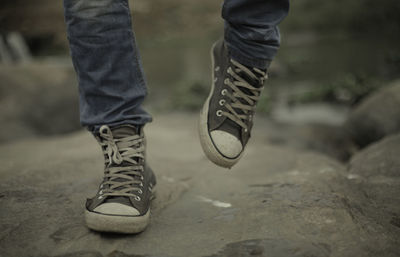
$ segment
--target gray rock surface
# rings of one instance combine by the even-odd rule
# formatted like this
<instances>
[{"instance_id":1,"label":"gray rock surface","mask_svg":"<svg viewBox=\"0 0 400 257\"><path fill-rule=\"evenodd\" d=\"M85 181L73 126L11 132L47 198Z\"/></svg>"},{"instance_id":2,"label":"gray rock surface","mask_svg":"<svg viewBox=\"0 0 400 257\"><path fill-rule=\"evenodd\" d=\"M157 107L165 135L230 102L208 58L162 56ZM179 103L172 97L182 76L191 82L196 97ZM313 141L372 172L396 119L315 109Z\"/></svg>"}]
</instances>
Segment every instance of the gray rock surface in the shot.
<instances>
[{"instance_id":1,"label":"gray rock surface","mask_svg":"<svg viewBox=\"0 0 400 257\"><path fill-rule=\"evenodd\" d=\"M77 84L74 72L69 60L64 63L60 60L56 62L37 62L27 65L0 65L0 122L2 125L2 131L7 133L0 133L0 143L13 141L33 136L39 136L59 134L75 131L80 128L78 117L79 113Z\"/></svg>"},{"instance_id":2,"label":"gray rock surface","mask_svg":"<svg viewBox=\"0 0 400 257\"><path fill-rule=\"evenodd\" d=\"M154 203L151 224L145 232L135 235L100 234L86 229L83 220L83 209L85 198L93 195L102 176L102 159L100 150L95 141L87 132L79 132L67 136L27 140L0 146L0 256L7 256L169 256L279 256L398 256L400 246L398 238L400 231L398 227L388 228L388 220L384 225L378 217L388 217L387 211L376 207L370 196L366 196L360 181L340 163L321 154L297 150L284 146L267 144L265 122L261 119L256 122L253 137L243 158L232 170L217 168L204 157L197 139L196 122L197 115L171 114L157 117L147 128L149 161L158 176L157 198ZM383 193L387 184L379 184ZM357 157L353 162L353 168L357 162Z\"/></svg>"},{"instance_id":3,"label":"gray rock surface","mask_svg":"<svg viewBox=\"0 0 400 257\"><path fill-rule=\"evenodd\" d=\"M351 112L348 119L345 124L345 128L349 132L350 136L361 148L371 143L379 140L387 135L394 134L400 132L400 81L396 81L386 87L368 97L364 100L353 110Z\"/></svg>"},{"instance_id":4,"label":"gray rock surface","mask_svg":"<svg viewBox=\"0 0 400 257\"><path fill-rule=\"evenodd\" d=\"M386 228L386 235L400 242L400 171L400 134L389 136L354 155L349 164L349 176L351 176L356 186L358 191L363 193L368 200L362 204L367 208L364 208L375 220L379 225Z\"/></svg>"},{"instance_id":5,"label":"gray rock surface","mask_svg":"<svg viewBox=\"0 0 400 257\"><path fill-rule=\"evenodd\" d=\"M287 124L277 123L274 121L270 121L264 125L269 128L264 131L266 140L270 144L290 147L302 151L312 151L322 153L345 163L357 149L357 148L348 136L342 126L338 126L325 124L312 123L302 124Z\"/></svg>"}]
</instances>

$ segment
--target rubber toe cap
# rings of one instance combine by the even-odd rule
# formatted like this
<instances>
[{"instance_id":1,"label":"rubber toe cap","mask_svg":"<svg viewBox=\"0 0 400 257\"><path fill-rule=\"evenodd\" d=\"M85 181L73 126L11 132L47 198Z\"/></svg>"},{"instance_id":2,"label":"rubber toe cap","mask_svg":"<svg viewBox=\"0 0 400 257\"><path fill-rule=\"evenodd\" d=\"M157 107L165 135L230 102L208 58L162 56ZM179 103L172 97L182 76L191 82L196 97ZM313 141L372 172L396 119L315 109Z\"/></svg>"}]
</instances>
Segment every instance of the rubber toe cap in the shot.
<instances>
[{"instance_id":1,"label":"rubber toe cap","mask_svg":"<svg viewBox=\"0 0 400 257\"><path fill-rule=\"evenodd\" d=\"M211 131L210 135L215 146L219 152L223 155L228 158L235 158L239 156L243 149L243 147L239 139L227 132L219 130L213 130L215 131Z\"/></svg>"},{"instance_id":2,"label":"rubber toe cap","mask_svg":"<svg viewBox=\"0 0 400 257\"><path fill-rule=\"evenodd\" d=\"M126 215L132 216L136 216L140 215L139 211L133 207L118 203L103 203L95 208L94 211L100 213L110 215L121 215L128 216Z\"/></svg>"}]
</instances>

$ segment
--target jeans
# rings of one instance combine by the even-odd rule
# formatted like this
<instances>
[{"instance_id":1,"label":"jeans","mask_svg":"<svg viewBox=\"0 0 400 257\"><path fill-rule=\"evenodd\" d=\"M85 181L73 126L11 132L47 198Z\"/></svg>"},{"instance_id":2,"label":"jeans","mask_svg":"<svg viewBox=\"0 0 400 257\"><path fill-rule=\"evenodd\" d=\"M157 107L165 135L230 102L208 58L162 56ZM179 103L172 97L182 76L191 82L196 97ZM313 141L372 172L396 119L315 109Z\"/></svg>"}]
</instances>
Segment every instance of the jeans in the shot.
<instances>
[{"instance_id":1,"label":"jeans","mask_svg":"<svg viewBox=\"0 0 400 257\"><path fill-rule=\"evenodd\" d=\"M142 103L147 93L144 75L132 28L130 11L127 0L64 0L64 12L72 61L78 77L80 98L80 121L83 126L87 126L92 131L97 129L104 124L115 126L123 124L143 125L151 120L151 116L142 108ZM279 49L280 39L278 25L288 13L289 5L289 0L225 0L222 11L222 16L225 21L225 39L231 54L232 58L247 66L262 68L267 68Z\"/></svg>"}]
</instances>

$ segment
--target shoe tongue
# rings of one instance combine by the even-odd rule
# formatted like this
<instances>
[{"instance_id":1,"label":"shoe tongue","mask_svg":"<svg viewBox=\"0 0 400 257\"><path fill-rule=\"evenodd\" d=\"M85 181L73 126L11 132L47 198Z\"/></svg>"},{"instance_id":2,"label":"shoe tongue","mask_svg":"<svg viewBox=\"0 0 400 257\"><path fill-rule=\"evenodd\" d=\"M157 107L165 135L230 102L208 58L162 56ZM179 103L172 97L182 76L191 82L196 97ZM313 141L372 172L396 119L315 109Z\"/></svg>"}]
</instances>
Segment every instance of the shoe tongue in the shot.
<instances>
[{"instance_id":1,"label":"shoe tongue","mask_svg":"<svg viewBox=\"0 0 400 257\"><path fill-rule=\"evenodd\" d=\"M226 119L221 125L218 129L225 131L233 135L239 139L240 141L241 139L241 126L229 119ZM259 81L258 79L253 78L243 71L242 71L237 74L245 80L251 85L258 88L263 86ZM248 89L243 87L240 87L240 91L241 90L246 94L250 96L254 94ZM258 76L259 74L255 72L253 68L248 66L244 66L246 67L251 71L259 78L262 76ZM244 104L248 104L247 103L244 99L240 98L239 97L239 101ZM243 110L238 109L234 109L239 113L237 114L244 114ZM262 71L266 72L266 69Z\"/></svg>"},{"instance_id":2,"label":"shoe tongue","mask_svg":"<svg viewBox=\"0 0 400 257\"><path fill-rule=\"evenodd\" d=\"M124 125L114 128L112 128L113 137L118 139L130 136L137 134L138 134L138 128L132 125Z\"/></svg>"},{"instance_id":3,"label":"shoe tongue","mask_svg":"<svg viewBox=\"0 0 400 257\"><path fill-rule=\"evenodd\" d=\"M246 81L252 86L257 88L262 87L262 85L259 80L250 76L245 72L243 71L241 71L237 74ZM253 96L254 95L252 91L250 89L243 87L238 87L242 92L249 96ZM238 97L238 99L242 104L246 104L247 106L248 102L246 100L240 97ZM243 111L239 109L235 109L238 113L239 114L244 114L244 112ZM252 71L252 68L245 66L248 68ZM234 124L239 127L241 126Z\"/></svg>"},{"instance_id":4,"label":"shoe tongue","mask_svg":"<svg viewBox=\"0 0 400 257\"><path fill-rule=\"evenodd\" d=\"M124 125L110 129L112 130L113 137L116 139L120 139L135 135L139 134L139 128L136 127L132 125ZM130 166L133 164L132 163L124 161L120 164L112 164L111 167L115 167L122 166L122 167L126 166ZM120 181L124 179L119 179L116 181Z\"/></svg>"},{"instance_id":5,"label":"shoe tongue","mask_svg":"<svg viewBox=\"0 0 400 257\"><path fill-rule=\"evenodd\" d=\"M260 82L259 80L262 76L256 72L255 73L254 68L247 66L244 67L248 68L252 73L253 71L254 75L259 79L254 78L253 78L247 74L247 73L243 71L239 72L239 74L238 75L244 79L251 85L255 87L259 88L263 86ZM266 70L262 70L262 71L266 73Z\"/></svg>"},{"instance_id":6,"label":"shoe tongue","mask_svg":"<svg viewBox=\"0 0 400 257\"><path fill-rule=\"evenodd\" d=\"M251 85L255 87L259 87L259 83L260 84L258 80L249 76L248 74L242 71L241 73L240 71L238 75L241 77ZM249 92L249 90L245 88L241 88L244 90L248 90Z\"/></svg>"},{"instance_id":7,"label":"shoe tongue","mask_svg":"<svg viewBox=\"0 0 400 257\"><path fill-rule=\"evenodd\" d=\"M254 68L248 66L244 66L254 73L255 76L257 76L257 78L254 78L252 77L244 71L240 71L239 70L238 75L246 81L252 86L258 88L260 88L264 85L260 83L261 75L254 71ZM243 87L239 87L241 91L247 95L252 96L253 96L253 94L250 89ZM239 97L239 101L242 103L247 104L245 100L240 98ZM239 113L242 114L242 112Z\"/></svg>"},{"instance_id":8,"label":"shoe tongue","mask_svg":"<svg viewBox=\"0 0 400 257\"><path fill-rule=\"evenodd\" d=\"M139 133L139 128L132 125L122 125L111 129L113 136L115 139L119 139L135 135ZM131 206L131 205L130 201L128 197L116 196L110 196L104 201L107 203L119 203ZM120 164L114 164L114 163L109 167L123 167L130 166L133 164L132 163L124 161ZM121 178L117 178L113 181L119 182L123 182L127 180ZM117 190L120 188L116 188Z\"/></svg>"}]
</instances>

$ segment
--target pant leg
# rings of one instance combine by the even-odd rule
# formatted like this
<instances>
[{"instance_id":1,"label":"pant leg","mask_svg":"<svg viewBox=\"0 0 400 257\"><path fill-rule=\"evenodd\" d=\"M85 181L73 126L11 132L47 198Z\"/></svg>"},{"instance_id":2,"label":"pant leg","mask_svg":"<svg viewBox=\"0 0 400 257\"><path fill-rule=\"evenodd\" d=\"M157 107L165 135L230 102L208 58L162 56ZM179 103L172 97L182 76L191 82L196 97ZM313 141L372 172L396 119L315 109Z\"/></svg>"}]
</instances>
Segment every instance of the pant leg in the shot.
<instances>
[{"instance_id":1,"label":"pant leg","mask_svg":"<svg viewBox=\"0 0 400 257\"><path fill-rule=\"evenodd\" d=\"M132 29L130 12L127 0L64 0L65 19L67 27L67 32L72 60L78 77L80 98L80 120L82 125L91 128L96 128L103 124L114 125L127 123L137 125L141 125L151 121L151 116L144 111L141 106L147 92L143 71L136 46L135 38Z\"/></svg>"},{"instance_id":2,"label":"pant leg","mask_svg":"<svg viewBox=\"0 0 400 257\"><path fill-rule=\"evenodd\" d=\"M280 45L280 37L278 25L288 14L289 6L289 0L225 0L222 11L222 16L225 21L225 40L230 51L232 58L245 65L261 68L267 68L274 57Z\"/></svg>"}]
</instances>

